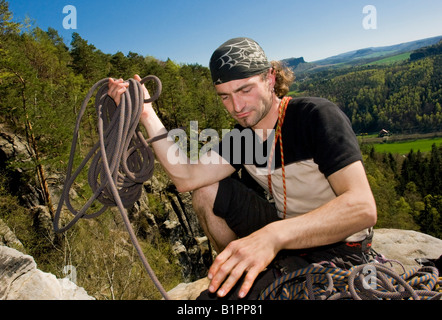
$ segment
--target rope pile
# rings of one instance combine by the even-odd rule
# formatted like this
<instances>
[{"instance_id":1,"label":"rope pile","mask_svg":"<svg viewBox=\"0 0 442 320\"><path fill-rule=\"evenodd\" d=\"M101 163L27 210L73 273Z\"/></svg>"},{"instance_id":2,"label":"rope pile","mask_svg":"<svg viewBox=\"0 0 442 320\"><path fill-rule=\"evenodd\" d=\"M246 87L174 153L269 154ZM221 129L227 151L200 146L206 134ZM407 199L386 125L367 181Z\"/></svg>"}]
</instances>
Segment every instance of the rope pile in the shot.
<instances>
[{"instance_id":1,"label":"rope pile","mask_svg":"<svg viewBox=\"0 0 442 320\"><path fill-rule=\"evenodd\" d=\"M439 274L438 269L433 267L416 267L405 273L400 275L393 270L379 263L370 263L353 267L349 271L333 266L314 264L281 277L268 287L260 296L260 300L339 300L344 299L353 300L442 300L442 278L438 278Z\"/></svg>"},{"instance_id":2,"label":"rope pile","mask_svg":"<svg viewBox=\"0 0 442 320\"><path fill-rule=\"evenodd\" d=\"M110 207L118 207L132 242L147 272L157 288L165 299L168 299L167 294L149 264L138 242L127 215L126 209L131 207L140 198L144 182L152 178L154 166L154 155L148 144L167 137L167 134L146 141L138 127L144 103L154 102L161 95L162 86L160 80L154 76L147 76L141 82L131 79L127 80L129 87L122 97L120 105L117 107L114 102L108 95L108 86L109 78L98 81L89 91L83 103L77 118L64 187L54 219L54 228L56 233L61 233L73 227L79 219L90 219L98 217ZM78 140L81 120L94 93L98 89L95 99L95 107L98 119L97 123L99 140L93 147L76 170L72 174L75 153ZM70 202L69 193L77 177L89 161L88 182L93 194L80 210L76 210ZM143 85L148 79L156 82L157 89L154 97L144 100ZM59 226L60 217L64 204L75 217L63 227ZM104 206L96 212L87 213L96 199Z\"/></svg>"}]
</instances>

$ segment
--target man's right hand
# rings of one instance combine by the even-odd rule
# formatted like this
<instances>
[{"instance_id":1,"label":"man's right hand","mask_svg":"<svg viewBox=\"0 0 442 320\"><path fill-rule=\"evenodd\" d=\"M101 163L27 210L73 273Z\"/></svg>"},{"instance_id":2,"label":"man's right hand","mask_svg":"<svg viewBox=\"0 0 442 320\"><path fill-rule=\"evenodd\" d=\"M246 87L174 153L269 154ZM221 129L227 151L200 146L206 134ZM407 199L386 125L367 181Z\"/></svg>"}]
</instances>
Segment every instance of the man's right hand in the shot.
<instances>
[{"instance_id":1,"label":"man's right hand","mask_svg":"<svg viewBox=\"0 0 442 320\"><path fill-rule=\"evenodd\" d=\"M121 95L126 92L127 89L129 85L130 84L126 82L122 79L115 80L111 78L109 80L108 88L109 86L108 94L114 101L118 107L121 101Z\"/></svg>"},{"instance_id":2,"label":"man's right hand","mask_svg":"<svg viewBox=\"0 0 442 320\"><path fill-rule=\"evenodd\" d=\"M115 80L110 77L108 87L109 87L108 91L108 95L112 98L117 106L119 106L121 99L122 94L125 93L129 85L130 84L122 79ZM152 103L144 103L143 111L141 116L147 118L150 111L152 111ZM143 86L144 99L146 100L150 98L150 94L144 85ZM134 77L135 80L140 81L142 80L139 75L135 74Z\"/></svg>"}]
</instances>

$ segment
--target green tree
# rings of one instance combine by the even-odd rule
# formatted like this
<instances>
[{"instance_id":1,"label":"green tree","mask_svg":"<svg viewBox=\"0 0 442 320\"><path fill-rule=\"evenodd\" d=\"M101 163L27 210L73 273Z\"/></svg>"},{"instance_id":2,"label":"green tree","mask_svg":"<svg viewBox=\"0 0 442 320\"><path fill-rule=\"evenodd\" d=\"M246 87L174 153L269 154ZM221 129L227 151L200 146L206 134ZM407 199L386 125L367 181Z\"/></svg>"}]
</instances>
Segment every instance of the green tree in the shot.
<instances>
[{"instance_id":1,"label":"green tree","mask_svg":"<svg viewBox=\"0 0 442 320\"><path fill-rule=\"evenodd\" d=\"M0 0L0 36L2 37L12 33L13 34L15 34L19 32L21 28L20 24L12 21L13 17L13 13L9 11L9 4L8 2L4 0ZM0 45L1 47L1 42Z\"/></svg>"},{"instance_id":2,"label":"green tree","mask_svg":"<svg viewBox=\"0 0 442 320\"><path fill-rule=\"evenodd\" d=\"M424 209L420 211L416 218L417 221L421 228L421 231L430 235L440 238L442 238L442 219L441 215L442 209L442 196L427 195L424 199Z\"/></svg>"},{"instance_id":3,"label":"green tree","mask_svg":"<svg viewBox=\"0 0 442 320\"><path fill-rule=\"evenodd\" d=\"M108 76L110 77L128 79L128 78L132 78L134 74L133 73L131 66L130 60L121 52L117 52L117 53L113 55L110 59L110 70Z\"/></svg>"},{"instance_id":4,"label":"green tree","mask_svg":"<svg viewBox=\"0 0 442 320\"><path fill-rule=\"evenodd\" d=\"M442 163L441 148L439 148L433 143L428 168L429 173L428 178L429 179L428 183L429 185L428 190L431 190L431 194L442 195Z\"/></svg>"},{"instance_id":5,"label":"green tree","mask_svg":"<svg viewBox=\"0 0 442 320\"><path fill-rule=\"evenodd\" d=\"M71 52L72 60L72 67L77 74L81 74L89 83L95 82L107 76L109 72L110 64L109 66L110 57L97 49L94 45L88 44L88 41L82 38L78 33L74 32L72 36L71 46L72 46Z\"/></svg>"}]
</instances>

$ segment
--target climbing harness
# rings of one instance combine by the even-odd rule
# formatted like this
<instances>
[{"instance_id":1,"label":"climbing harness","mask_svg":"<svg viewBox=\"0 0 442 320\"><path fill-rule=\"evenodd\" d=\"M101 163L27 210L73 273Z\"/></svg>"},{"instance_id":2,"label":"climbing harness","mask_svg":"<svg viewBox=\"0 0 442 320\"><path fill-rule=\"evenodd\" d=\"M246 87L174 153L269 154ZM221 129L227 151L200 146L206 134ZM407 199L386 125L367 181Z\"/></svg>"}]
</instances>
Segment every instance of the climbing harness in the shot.
<instances>
[{"instance_id":1,"label":"climbing harness","mask_svg":"<svg viewBox=\"0 0 442 320\"><path fill-rule=\"evenodd\" d=\"M439 278L438 268L427 266L416 267L400 275L392 269L377 261L373 261L366 264L355 266L348 270L340 269L330 262L326 262L318 264L312 264L306 267L284 275L279 278L264 290L259 299L264 300L379 300L442 300L442 278Z\"/></svg>"},{"instance_id":2,"label":"climbing harness","mask_svg":"<svg viewBox=\"0 0 442 320\"><path fill-rule=\"evenodd\" d=\"M157 100L161 93L162 87L161 81L155 76L147 76L140 81L133 79L127 80L129 87L123 95L119 107L108 95L108 86L109 78L100 80L91 88L83 102L81 109L77 118L64 187L54 219L54 228L56 233L61 233L71 228L80 218L89 219L96 218L110 207L118 207L131 240L145 269L164 299L168 300L167 294L149 264L140 246L130 223L126 210L132 206L140 198L144 182L152 178L154 166L154 156L149 144L167 137L167 133L146 141L138 127L144 103L149 103ZM98 120L97 124L99 139L73 174L74 157L78 139L81 120L87 107L88 103L97 89L95 104ZM69 193L76 179L89 160L91 160L88 175L88 182L92 190L93 194L80 210L75 210L70 201ZM149 80L155 81L157 88L154 97L144 100L143 84ZM59 227L60 214L64 204L75 217L66 226ZM96 199L104 206L95 213L86 213Z\"/></svg>"},{"instance_id":3,"label":"climbing harness","mask_svg":"<svg viewBox=\"0 0 442 320\"><path fill-rule=\"evenodd\" d=\"M271 195L273 194L271 173L272 161L278 140L279 140L280 146L281 164L282 168L283 188L284 202L283 217L285 220L287 212L287 195L285 167L283 147L282 134L282 128L284 121L287 108L289 101L293 98L289 97L284 97L281 102L279 108L279 113L277 126L275 134L275 141L272 147L269 159L268 168L268 182L269 194Z\"/></svg>"}]
</instances>

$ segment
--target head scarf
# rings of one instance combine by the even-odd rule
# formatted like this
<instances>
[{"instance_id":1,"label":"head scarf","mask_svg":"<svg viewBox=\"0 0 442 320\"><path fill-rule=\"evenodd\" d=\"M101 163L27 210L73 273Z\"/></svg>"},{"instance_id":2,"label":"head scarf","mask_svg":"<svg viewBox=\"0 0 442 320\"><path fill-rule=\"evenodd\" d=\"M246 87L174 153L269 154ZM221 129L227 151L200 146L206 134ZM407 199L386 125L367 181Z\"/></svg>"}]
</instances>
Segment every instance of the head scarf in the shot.
<instances>
[{"instance_id":1,"label":"head scarf","mask_svg":"<svg viewBox=\"0 0 442 320\"><path fill-rule=\"evenodd\" d=\"M210 68L213 82L215 85L225 83L234 80L245 79L262 73L272 67L271 64L268 60L263 50L257 42L249 38L242 37L229 40L220 46L213 54L210 61Z\"/></svg>"}]
</instances>

